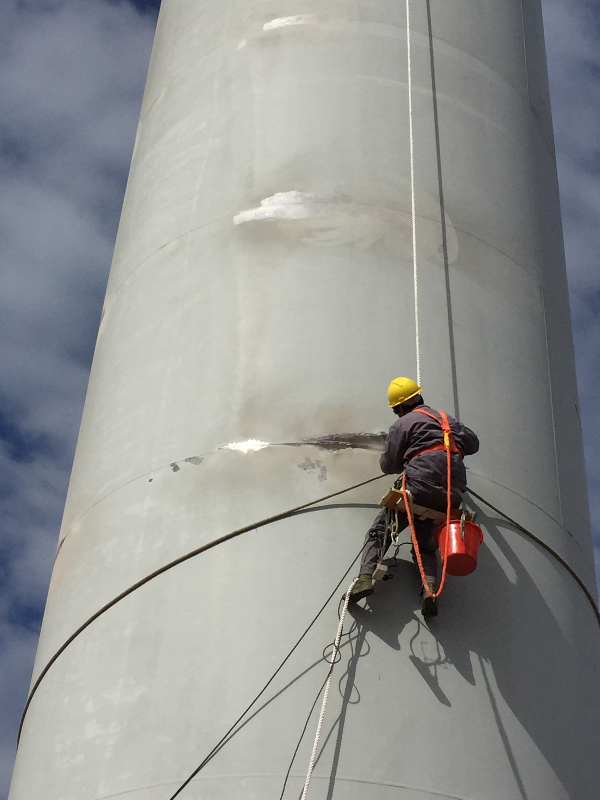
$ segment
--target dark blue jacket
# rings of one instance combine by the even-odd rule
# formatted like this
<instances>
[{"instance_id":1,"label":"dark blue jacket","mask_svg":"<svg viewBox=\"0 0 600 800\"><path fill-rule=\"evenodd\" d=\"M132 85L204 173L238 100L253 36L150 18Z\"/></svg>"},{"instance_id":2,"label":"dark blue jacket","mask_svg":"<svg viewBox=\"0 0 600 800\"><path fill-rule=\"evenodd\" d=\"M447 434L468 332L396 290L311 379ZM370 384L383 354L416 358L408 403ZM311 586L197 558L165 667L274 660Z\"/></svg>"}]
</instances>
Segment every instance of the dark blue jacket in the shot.
<instances>
[{"instance_id":1,"label":"dark blue jacket","mask_svg":"<svg viewBox=\"0 0 600 800\"><path fill-rule=\"evenodd\" d=\"M380 465L383 472L389 474L405 472L407 486L417 499L421 499L425 505L442 510L445 506L447 475L446 453L442 450L418 455L420 450L443 443L442 426L426 415L414 410L396 421L391 427L386 439L385 448L380 460ZM460 502L460 493L464 492L467 485L466 472L462 457L476 453L479 448L479 439L473 431L448 415L448 419L453 437L460 453L451 453L451 482L453 490L453 505L457 506ZM425 405L418 406L440 418L439 412Z\"/></svg>"}]
</instances>

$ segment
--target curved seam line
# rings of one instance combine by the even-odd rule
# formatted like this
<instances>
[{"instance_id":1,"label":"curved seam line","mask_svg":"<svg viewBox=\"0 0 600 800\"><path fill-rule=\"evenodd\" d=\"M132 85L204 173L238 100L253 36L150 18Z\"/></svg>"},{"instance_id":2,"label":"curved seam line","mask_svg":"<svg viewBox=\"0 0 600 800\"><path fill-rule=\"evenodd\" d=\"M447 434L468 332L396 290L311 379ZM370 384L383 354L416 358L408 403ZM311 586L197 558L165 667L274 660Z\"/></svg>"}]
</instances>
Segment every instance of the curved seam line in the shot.
<instances>
[{"instance_id":1,"label":"curved seam line","mask_svg":"<svg viewBox=\"0 0 600 800\"><path fill-rule=\"evenodd\" d=\"M82 519L97 505L116 492L132 483L175 464L180 464L186 461L185 457L175 461L166 463L144 473L138 475L115 487L105 494L98 498L73 521L59 542L63 542L71 532L76 524ZM269 444L269 447L289 446L294 447L307 445L308 446L320 447L319 443L313 442L302 442L297 444L293 443L275 443ZM213 451L199 454L195 457L203 459L211 455L215 455L228 450L226 446ZM368 452L377 452L366 448L356 446L348 449L364 450Z\"/></svg>"},{"instance_id":2,"label":"curved seam line","mask_svg":"<svg viewBox=\"0 0 600 800\"><path fill-rule=\"evenodd\" d=\"M208 542L201 546L170 561L146 575L114 597L83 622L63 643L54 653L40 672L27 698L21 718L17 740L18 747L23 726L30 704L43 680L51 667L73 641L101 616L140 588L171 569L205 552L246 533L251 532L291 517L300 512L334 497L350 492L388 476L383 473L366 480L271 516L234 530Z\"/></svg>"},{"instance_id":3,"label":"curved seam line","mask_svg":"<svg viewBox=\"0 0 600 800\"><path fill-rule=\"evenodd\" d=\"M579 549L584 557L587 558L587 555L576 537L565 527L564 523L560 522L548 512L525 496L521 494L517 491L501 483L471 469L472 468L467 467L468 470L479 477L487 481L503 488L507 491L515 494L541 512L551 520L557 524L559 528L567 533L573 542Z\"/></svg>"},{"instance_id":4,"label":"curved seam line","mask_svg":"<svg viewBox=\"0 0 600 800\"><path fill-rule=\"evenodd\" d=\"M403 788L412 791L417 791L426 794L431 794L451 800L472 800L462 795L452 795L432 789L422 789L410 785L390 782L376 781L365 779L355 778L336 776L336 780L355 783L385 786L392 788ZM314 776L316 779L329 780L329 776ZM294 777L301 777L295 774Z\"/></svg>"},{"instance_id":5,"label":"curved seam line","mask_svg":"<svg viewBox=\"0 0 600 800\"><path fill-rule=\"evenodd\" d=\"M529 101L529 95L526 89L520 88L499 71L492 65L480 58L469 53L465 50L461 50L458 46L445 39L445 38L433 35L434 45L436 41L441 42L459 53L463 53L478 63L484 65L504 83L511 87L518 94L522 96L525 100ZM459 57L452 56L453 60L460 61ZM438 51L439 56L444 54ZM426 34L420 34L425 38Z\"/></svg>"},{"instance_id":6,"label":"curved seam line","mask_svg":"<svg viewBox=\"0 0 600 800\"><path fill-rule=\"evenodd\" d=\"M105 307L105 314L124 284L150 259L163 249L174 242L202 229L229 217L228 214L202 224L179 235L161 245L157 249L147 256L125 277L112 293ZM539 286L543 288L544 284L539 278L534 275L524 266L491 242L449 221L449 227L466 235L486 245L502 255L521 270ZM311 200L306 203L290 203L285 205L337 205L358 208L374 208L391 211L399 214L410 215L410 211L383 205L363 203L338 203L327 201ZM420 219L437 223L441 220L418 212L416 216ZM256 220L248 220L248 222L257 222L280 221L280 220L260 219Z\"/></svg>"},{"instance_id":7,"label":"curved seam line","mask_svg":"<svg viewBox=\"0 0 600 800\"><path fill-rule=\"evenodd\" d=\"M518 531L524 534L535 543L557 560L575 580L581 588L592 607L598 623L600 626L600 611L595 599L589 590L586 584L576 571L570 565L567 560L543 540L511 518L484 498L472 489L467 488L466 491L478 499L498 514L510 525Z\"/></svg>"},{"instance_id":8,"label":"curved seam line","mask_svg":"<svg viewBox=\"0 0 600 800\"><path fill-rule=\"evenodd\" d=\"M158 252L174 242L208 226L227 218L231 215L227 214L214 219L194 228L184 232L162 244L151 253L144 258L117 286L111 296L111 299L115 296L123 284L141 267ZM383 209L402 214L410 215L411 211L384 205L369 203L343 203L333 200L322 200L312 199L310 200L287 203L283 204L287 206L318 205L325 205ZM435 222L439 222L439 220L424 214L417 214L420 218L429 220ZM246 222L263 221L280 221L277 217L272 220L268 218L254 220L249 220ZM236 214L244 213L244 211L240 211ZM248 212L256 209L247 209Z\"/></svg>"},{"instance_id":9,"label":"curved seam line","mask_svg":"<svg viewBox=\"0 0 600 800\"><path fill-rule=\"evenodd\" d=\"M457 226L450 222L450 227L486 245L503 256L522 271L537 285L543 288L543 283L539 278L527 271L529 270L497 246L475 234Z\"/></svg>"},{"instance_id":10,"label":"curved seam line","mask_svg":"<svg viewBox=\"0 0 600 800\"><path fill-rule=\"evenodd\" d=\"M110 299L110 304L124 284L149 260L159 252L170 244L183 238L194 232L227 218L230 215L223 215L218 218L206 222L201 225L187 231L160 245L158 248L143 259L118 285L112 293Z\"/></svg>"},{"instance_id":11,"label":"curved seam line","mask_svg":"<svg viewBox=\"0 0 600 800\"><path fill-rule=\"evenodd\" d=\"M527 101L529 98L527 90L518 86L501 73L496 67L490 64L479 57L474 55L452 43L451 41L439 36L433 36L434 42L439 42L445 45L456 53L464 54L470 59L484 66L497 76L501 81L511 87L517 94L522 95ZM377 22L375 24L405 32L406 28L402 26L386 22ZM413 31L413 35L417 34L417 40L420 36L423 41L418 42L419 46L428 47L427 35L419 31ZM365 21L358 19L349 17L347 18L334 18L342 22L349 21L359 24ZM267 32L261 29L249 34L246 38L255 38ZM449 55L454 61L461 61L456 55ZM378 35L375 31L371 31L364 34L374 36ZM281 29L277 29L279 34Z\"/></svg>"},{"instance_id":12,"label":"curved seam line","mask_svg":"<svg viewBox=\"0 0 600 800\"><path fill-rule=\"evenodd\" d=\"M173 568L207 551L243 534L285 519L336 496L353 491L388 475L384 473L367 480L296 507L235 530L209 542L167 563L142 578L115 597L103 606L90 617L60 646L41 671L28 696L21 719L17 741L18 746L26 715L32 700L43 680L52 666L71 643L102 615L143 586ZM473 490L469 490L471 494L480 500L549 553L566 569L576 581L586 596L593 610L597 620L600 625L600 612L595 600L584 582L566 560L549 545L491 504Z\"/></svg>"},{"instance_id":13,"label":"curved seam line","mask_svg":"<svg viewBox=\"0 0 600 800\"><path fill-rule=\"evenodd\" d=\"M489 482L499 486L516 495L537 509L554 522L562 529L566 531L575 543L577 541L570 532L566 529L562 523L557 520L554 516L522 494L514 489L503 484L483 474L476 471L469 467L466 469L473 474Z\"/></svg>"},{"instance_id":14,"label":"curved seam line","mask_svg":"<svg viewBox=\"0 0 600 800\"><path fill-rule=\"evenodd\" d=\"M405 784L339 776L335 780L347 782L407 789L411 791L417 791L424 794L431 794L451 800L472 800L464 796L444 793L431 789L423 789ZM280 778L283 773L275 772L271 773L224 773L194 777L193 781L228 780L238 780L244 778ZM97 800L107 800L130 793L159 787L179 784L180 780L170 780L125 790L107 795L100 796ZM328 780L327 776L313 775L314 779ZM303 778L299 773L290 773L290 777Z\"/></svg>"},{"instance_id":15,"label":"curved seam line","mask_svg":"<svg viewBox=\"0 0 600 800\"><path fill-rule=\"evenodd\" d=\"M513 258L507 253L489 241L449 221L449 227L486 245L503 256L522 271L537 285L543 288L544 284L540 278L534 275L524 266ZM175 241L223 219L228 218L224 216L192 229L165 243L144 259L119 285L111 296L109 305L111 304L117 293L126 281L151 258L162 249ZM377 204L358 203L346 204L336 204L332 202L312 200L308 202L312 205L344 205L351 207L376 208L410 216L410 211ZM417 217L423 220L428 220L435 223L440 223L439 219L418 212ZM260 219L256 220L248 220L248 222L258 222L281 221L276 219ZM288 205L304 205L307 203L289 203Z\"/></svg>"},{"instance_id":16,"label":"curved seam line","mask_svg":"<svg viewBox=\"0 0 600 800\"><path fill-rule=\"evenodd\" d=\"M123 796L130 793L144 791L155 788L160 787L179 784L180 780L170 780L153 784L140 786L105 795L99 796L96 800L110 800L110 798Z\"/></svg>"},{"instance_id":17,"label":"curved seam line","mask_svg":"<svg viewBox=\"0 0 600 800\"><path fill-rule=\"evenodd\" d=\"M155 472L165 469L173 464L179 464L186 459L184 458L177 461L169 462L154 468L144 473L138 475L115 487L105 494L98 498L73 521L61 540L62 541L70 534L74 526L90 512L93 508L111 495L132 483L150 475ZM216 454L221 451L217 450L215 451L209 451L206 453L200 454L196 457L203 459L211 455Z\"/></svg>"},{"instance_id":18,"label":"curved seam line","mask_svg":"<svg viewBox=\"0 0 600 800\"><path fill-rule=\"evenodd\" d=\"M225 219L229 219L230 213L211 220L185 232L164 243L157 248L143 259L117 286L111 293L110 297L105 305L105 314L122 287L143 265L163 249L174 242L202 229ZM376 208L409 215L410 211L377 204L359 203L337 203L334 201L314 200L295 203L287 203L284 205L297 206L310 204L313 205L338 205L352 207ZM422 219L429 220L433 222L439 222L439 220L422 214L417 214ZM272 220L267 218L266 219L248 220L248 222L256 222L281 221L276 218ZM247 209L250 211L255 209ZM242 211L237 213L245 213Z\"/></svg>"}]
</instances>

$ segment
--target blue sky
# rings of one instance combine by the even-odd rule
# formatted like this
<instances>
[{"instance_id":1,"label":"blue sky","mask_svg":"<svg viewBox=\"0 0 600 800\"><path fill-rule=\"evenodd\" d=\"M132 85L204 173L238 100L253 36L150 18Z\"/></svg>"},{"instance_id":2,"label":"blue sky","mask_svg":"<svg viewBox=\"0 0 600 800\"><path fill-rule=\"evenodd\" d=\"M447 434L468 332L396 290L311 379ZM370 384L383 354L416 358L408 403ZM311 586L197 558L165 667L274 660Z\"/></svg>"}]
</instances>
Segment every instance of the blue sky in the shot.
<instances>
[{"instance_id":1,"label":"blue sky","mask_svg":"<svg viewBox=\"0 0 600 800\"><path fill-rule=\"evenodd\" d=\"M7 798L19 718L26 696L74 449L153 36L158 0L1 0L0 19L0 393L0 800ZM589 487L598 566L600 562L600 423L596 399L600 371L600 7L575 0L544 0L547 42Z\"/></svg>"}]
</instances>

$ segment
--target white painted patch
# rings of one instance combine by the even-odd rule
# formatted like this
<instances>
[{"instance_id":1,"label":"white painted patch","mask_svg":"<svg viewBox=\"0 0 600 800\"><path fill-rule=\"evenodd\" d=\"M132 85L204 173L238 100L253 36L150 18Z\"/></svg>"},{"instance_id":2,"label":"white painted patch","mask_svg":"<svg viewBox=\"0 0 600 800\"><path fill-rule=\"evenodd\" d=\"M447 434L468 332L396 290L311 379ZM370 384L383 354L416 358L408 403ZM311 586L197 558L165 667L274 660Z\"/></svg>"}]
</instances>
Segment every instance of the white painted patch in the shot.
<instances>
[{"instance_id":1,"label":"white painted patch","mask_svg":"<svg viewBox=\"0 0 600 800\"><path fill-rule=\"evenodd\" d=\"M266 31L277 29L289 26L304 25L314 25L318 24L317 16L310 14L306 15L299 15L277 18L263 25L263 30Z\"/></svg>"},{"instance_id":2,"label":"white painted patch","mask_svg":"<svg viewBox=\"0 0 600 800\"><path fill-rule=\"evenodd\" d=\"M111 701L114 705L118 705L122 703L130 703L134 701L139 697L147 692L146 688L140 685L131 677L128 677L119 679L115 687L110 690L103 693L104 697Z\"/></svg>"},{"instance_id":3,"label":"white painted patch","mask_svg":"<svg viewBox=\"0 0 600 800\"><path fill-rule=\"evenodd\" d=\"M262 221L276 221L282 233L312 246L329 247L352 245L361 251L381 240L391 251L400 255L412 252L412 232L408 190L402 194L397 191L348 186L346 190L335 190L330 193L316 193L292 191L278 193L261 201L260 206L240 212L233 219L234 225ZM442 232L439 220L439 201L420 191L417 198L420 235L419 239L420 257L438 263L442 262ZM447 243L449 262L455 261L458 253L458 241L450 220L447 216Z\"/></svg>"},{"instance_id":4,"label":"white painted patch","mask_svg":"<svg viewBox=\"0 0 600 800\"><path fill-rule=\"evenodd\" d=\"M257 451L269 446L269 442L263 442L259 440L252 439L242 442L231 443L223 447L222 449L228 449L245 453L252 451Z\"/></svg>"},{"instance_id":5,"label":"white painted patch","mask_svg":"<svg viewBox=\"0 0 600 800\"><path fill-rule=\"evenodd\" d=\"M334 207L345 200L341 197L326 197L318 194L293 191L278 193L261 201L261 206L241 212L234 217L233 221L235 225L258 220L289 220L308 219L321 216L325 217L330 215Z\"/></svg>"},{"instance_id":6,"label":"white painted patch","mask_svg":"<svg viewBox=\"0 0 600 800\"><path fill-rule=\"evenodd\" d=\"M243 39L238 42L236 49L239 50L245 47L247 43L247 39Z\"/></svg>"}]
</instances>

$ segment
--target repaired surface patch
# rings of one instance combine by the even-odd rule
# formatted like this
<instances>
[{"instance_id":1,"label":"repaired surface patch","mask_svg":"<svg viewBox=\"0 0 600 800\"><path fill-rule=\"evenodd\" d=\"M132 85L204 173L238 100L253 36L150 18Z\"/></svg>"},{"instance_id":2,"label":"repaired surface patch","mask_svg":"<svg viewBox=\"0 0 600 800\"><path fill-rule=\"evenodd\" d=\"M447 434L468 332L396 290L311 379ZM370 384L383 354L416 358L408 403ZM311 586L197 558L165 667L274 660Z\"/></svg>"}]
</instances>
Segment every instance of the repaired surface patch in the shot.
<instances>
[{"instance_id":1,"label":"repaired surface patch","mask_svg":"<svg viewBox=\"0 0 600 800\"><path fill-rule=\"evenodd\" d=\"M364 250L379 241L393 252L400 255L412 252L412 220L410 198L410 186L348 186L315 192L286 191L277 193L260 201L260 206L242 211L233 217L233 225L270 222L276 224L282 233L309 245L325 247L353 245L359 250ZM420 257L438 264L443 264L444 250L439 200L420 190L416 198L417 214L419 221L419 235ZM458 255L458 240L450 219L445 215L446 249L449 263L453 263Z\"/></svg>"},{"instance_id":2,"label":"repaired surface patch","mask_svg":"<svg viewBox=\"0 0 600 800\"><path fill-rule=\"evenodd\" d=\"M318 21L315 15L309 14L298 15L279 18L275 19L270 22L264 24L263 31L272 30L292 25L318 24Z\"/></svg>"}]
</instances>

